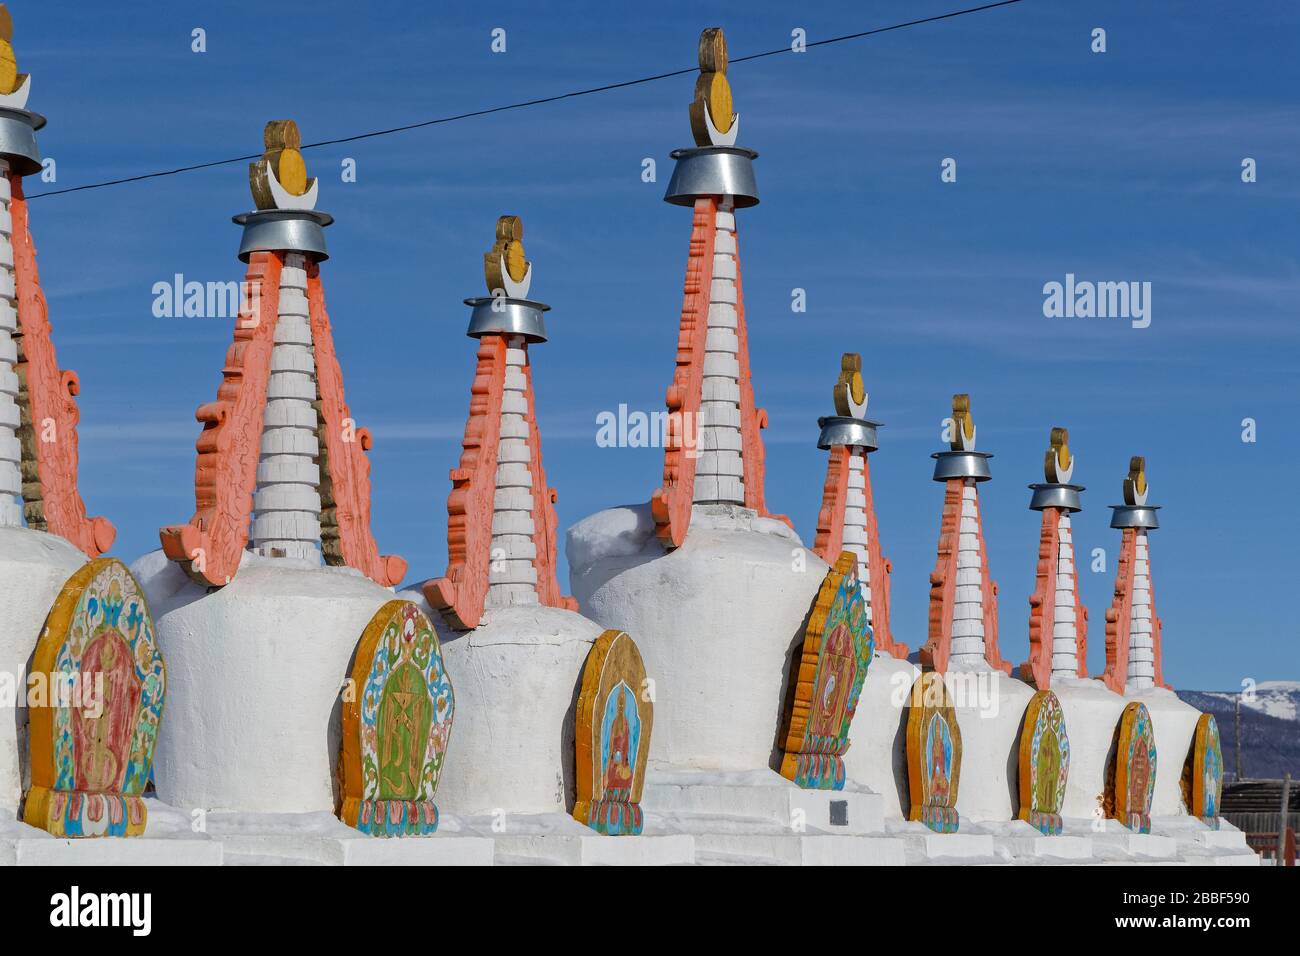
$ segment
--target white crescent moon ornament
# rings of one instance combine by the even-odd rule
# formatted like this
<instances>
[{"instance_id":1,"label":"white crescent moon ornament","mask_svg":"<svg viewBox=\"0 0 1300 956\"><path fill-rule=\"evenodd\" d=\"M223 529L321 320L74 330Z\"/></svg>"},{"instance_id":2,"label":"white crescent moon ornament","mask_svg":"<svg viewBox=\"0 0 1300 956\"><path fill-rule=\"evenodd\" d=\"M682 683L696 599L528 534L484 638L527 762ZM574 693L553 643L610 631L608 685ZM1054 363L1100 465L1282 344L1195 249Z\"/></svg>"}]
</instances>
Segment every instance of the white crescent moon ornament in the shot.
<instances>
[{"instance_id":1,"label":"white crescent moon ornament","mask_svg":"<svg viewBox=\"0 0 1300 956\"><path fill-rule=\"evenodd\" d=\"M866 414L869 400L869 394L864 389L864 398L862 402L858 403L853 400L853 391L852 386L848 383L844 383L838 387L842 390L847 407L849 408L851 417L858 419L864 419Z\"/></svg>"},{"instance_id":2,"label":"white crescent moon ornament","mask_svg":"<svg viewBox=\"0 0 1300 956\"><path fill-rule=\"evenodd\" d=\"M1149 484L1146 490L1139 493L1136 480L1133 484L1134 503L1138 506L1145 506L1147 502L1149 491Z\"/></svg>"},{"instance_id":3,"label":"white crescent moon ornament","mask_svg":"<svg viewBox=\"0 0 1300 956\"><path fill-rule=\"evenodd\" d=\"M704 113L709 139L713 146L734 146L738 135L739 115L733 113L731 125L727 133L719 132L713 122L710 111L706 108Z\"/></svg>"},{"instance_id":4,"label":"white crescent moon ornament","mask_svg":"<svg viewBox=\"0 0 1300 956\"><path fill-rule=\"evenodd\" d=\"M527 266L525 277L517 282L511 278L503 256L499 256L500 268L505 293L508 298L519 299L527 299L533 276L533 267L531 261Z\"/></svg>"},{"instance_id":5,"label":"white crescent moon ornament","mask_svg":"<svg viewBox=\"0 0 1300 956\"><path fill-rule=\"evenodd\" d=\"M24 110L28 101L30 93L30 75L26 75L17 89L7 94L0 95L0 107Z\"/></svg>"},{"instance_id":6,"label":"white crescent moon ornament","mask_svg":"<svg viewBox=\"0 0 1300 956\"><path fill-rule=\"evenodd\" d=\"M977 427L972 422L971 433L969 437L967 437L965 430L961 423L957 421L956 426L963 450L968 452L976 450L976 435Z\"/></svg>"},{"instance_id":7,"label":"white crescent moon ornament","mask_svg":"<svg viewBox=\"0 0 1300 956\"><path fill-rule=\"evenodd\" d=\"M1057 483L1062 484L1066 484L1070 483L1076 464L1076 456L1071 455L1068 467L1062 469L1058 455L1055 468L1057 477Z\"/></svg>"},{"instance_id":8,"label":"white crescent moon ornament","mask_svg":"<svg viewBox=\"0 0 1300 956\"><path fill-rule=\"evenodd\" d=\"M317 201L319 181L313 177L310 181L310 186L303 195L297 196L290 193L279 183L273 163L267 163L268 183L276 208L284 210L314 210Z\"/></svg>"}]
</instances>

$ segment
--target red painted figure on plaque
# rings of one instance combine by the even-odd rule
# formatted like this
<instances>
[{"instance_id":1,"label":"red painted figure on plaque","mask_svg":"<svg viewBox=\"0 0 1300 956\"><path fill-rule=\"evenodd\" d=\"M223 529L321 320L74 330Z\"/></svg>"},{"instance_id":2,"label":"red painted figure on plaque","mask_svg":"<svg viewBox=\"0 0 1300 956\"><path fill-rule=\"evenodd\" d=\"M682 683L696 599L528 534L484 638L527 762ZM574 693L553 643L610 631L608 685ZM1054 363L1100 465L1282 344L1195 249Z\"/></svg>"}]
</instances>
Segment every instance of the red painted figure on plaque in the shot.
<instances>
[{"instance_id":1,"label":"red painted figure on plaque","mask_svg":"<svg viewBox=\"0 0 1300 956\"><path fill-rule=\"evenodd\" d=\"M633 774L629 752L631 735L628 721L625 712L626 695L620 687L618 694L617 714L610 730L609 761L604 781L605 799L609 799L616 793L625 791L630 794Z\"/></svg>"},{"instance_id":2,"label":"red painted figure on plaque","mask_svg":"<svg viewBox=\"0 0 1300 956\"><path fill-rule=\"evenodd\" d=\"M75 772L76 790L91 792L114 790L121 785L121 776L128 762L133 720L140 696L140 684L135 675L131 653L124 640L116 631L108 630L91 642L84 656L81 680L88 683L81 690L82 706L73 709L73 732L78 756Z\"/></svg>"},{"instance_id":3,"label":"red painted figure on plaque","mask_svg":"<svg viewBox=\"0 0 1300 956\"><path fill-rule=\"evenodd\" d=\"M1150 770L1149 748L1145 739L1139 739L1134 746L1134 751L1129 770L1128 793L1128 805L1131 813L1142 814L1146 805L1146 795Z\"/></svg>"},{"instance_id":4,"label":"red painted figure on plaque","mask_svg":"<svg viewBox=\"0 0 1300 956\"><path fill-rule=\"evenodd\" d=\"M934 804L945 804L949 795L949 780L946 770L944 727L942 720L936 715L931 721L928 735L927 748L930 754L930 789Z\"/></svg>"},{"instance_id":5,"label":"red painted figure on plaque","mask_svg":"<svg viewBox=\"0 0 1300 956\"><path fill-rule=\"evenodd\" d=\"M846 622L840 622L830 634L823 655L814 699L816 706L812 729L813 736L837 737L841 730L848 697L855 681L857 661L851 633Z\"/></svg>"}]
</instances>

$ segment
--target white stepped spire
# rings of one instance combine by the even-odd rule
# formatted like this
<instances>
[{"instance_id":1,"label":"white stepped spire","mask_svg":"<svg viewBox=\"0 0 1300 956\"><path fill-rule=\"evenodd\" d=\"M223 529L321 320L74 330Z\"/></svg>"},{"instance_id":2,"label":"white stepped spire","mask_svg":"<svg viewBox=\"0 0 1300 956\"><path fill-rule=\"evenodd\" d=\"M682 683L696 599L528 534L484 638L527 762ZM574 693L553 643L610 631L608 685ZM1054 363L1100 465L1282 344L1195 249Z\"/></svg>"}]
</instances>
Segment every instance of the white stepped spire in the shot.
<instances>
[{"instance_id":1,"label":"white stepped spire","mask_svg":"<svg viewBox=\"0 0 1300 956\"><path fill-rule=\"evenodd\" d=\"M740 411L740 388L739 345L737 335L738 268L735 220L732 202L725 200L718 205L715 220L714 257L706 340L694 489L694 502L722 502L743 505L745 500Z\"/></svg>"},{"instance_id":2,"label":"white stepped spire","mask_svg":"<svg viewBox=\"0 0 1300 956\"><path fill-rule=\"evenodd\" d=\"M276 557L319 558L321 549L319 449L316 372L309 318L305 257L300 253L287 253L281 276L278 311L257 473L251 546L259 554Z\"/></svg>"},{"instance_id":3,"label":"white stepped spire","mask_svg":"<svg viewBox=\"0 0 1300 956\"><path fill-rule=\"evenodd\" d=\"M963 482L963 489L957 564L957 577L953 616L950 664L982 665L985 660L985 642L981 552L979 545L979 505L974 479L966 478Z\"/></svg>"},{"instance_id":4,"label":"white stepped spire","mask_svg":"<svg viewBox=\"0 0 1300 956\"><path fill-rule=\"evenodd\" d=\"M1147 529L1138 529L1136 533L1130 625L1130 637L1126 689L1136 691L1154 686L1154 648L1150 570Z\"/></svg>"},{"instance_id":5,"label":"white stepped spire","mask_svg":"<svg viewBox=\"0 0 1300 956\"><path fill-rule=\"evenodd\" d=\"M1052 677L1076 677L1078 673L1078 636L1075 603L1075 574L1071 522L1069 513L1061 513L1058 523L1058 547L1054 602L1052 646Z\"/></svg>"},{"instance_id":6,"label":"white stepped spire","mask_svg":"<svg viewBox=\"0 0 1300 956\"><path fill-rule=\"evenodd\" d=\"M21 419L17 402L20 388L16 370L17 346L13 336L17 329L16 295L12 238L12 219L10 211L11 188L7 175L9 168L8 160L0 159L0 527L21 527L23 523L22 504L21 445L18 436Z\"/></svg>"},{"instance_id":7,"label":"white stepped spire","mask_svg":"<svg viewBox=\"0 0 1300 956\"><path fill-rule=\"evenodd\" d=\"M866 512L865 453L861 447L854 446L849 448L848 464L849 468L842 536L842 548L857 555L859 584L865 603L868 622L873 623L869 550L870 543Z\"/></svg>"},{"instance_id":8,"label":"white stepped spire","mask_svg":"<svg viewBox=\"0 0 1300 956\"><path fill-rule=\"evenodd\" d=\"M525 340L520 336L512 336L507 343L505 377L502 398L500 432L497 453L496 487L492 523L491 559L486 607L538 604L534 513L534 493L530 463L532 446L540 437L529 432L526 368L528 361Z\"/></svg>"}]
</instances>

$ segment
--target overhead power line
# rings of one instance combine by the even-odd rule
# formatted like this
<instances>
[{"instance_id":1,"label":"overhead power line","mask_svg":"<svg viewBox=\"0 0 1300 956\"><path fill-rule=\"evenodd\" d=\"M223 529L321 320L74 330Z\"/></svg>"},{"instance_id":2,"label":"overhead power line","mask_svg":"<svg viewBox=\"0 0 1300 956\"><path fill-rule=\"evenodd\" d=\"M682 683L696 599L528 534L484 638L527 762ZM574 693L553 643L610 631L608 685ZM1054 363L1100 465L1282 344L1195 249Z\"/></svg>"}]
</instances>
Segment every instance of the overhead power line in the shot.
<instances>
[{"instance_id":1,"label":"overhead power line","mask_svg":"<svg viewBox=\"0 0 1300 956\"><path fill-rule=\"evenodd\" d=\"M305 144L300 148L309 149L360 141L445 124L507 111L517 110L654 82L674 77L696 73L698 67L690 67L605 85L466 112L388 128ZM165 177L258 159L262 153L245 155L33 194L29 199L69 194ZM885 33L982 12L1019 3L1024 0L1001 0L992 3L806 43L806 49L871 37ZM735 64L793 52L791 45L781 48L729 59L729 63Z\"/></svg>"}]
</instances>

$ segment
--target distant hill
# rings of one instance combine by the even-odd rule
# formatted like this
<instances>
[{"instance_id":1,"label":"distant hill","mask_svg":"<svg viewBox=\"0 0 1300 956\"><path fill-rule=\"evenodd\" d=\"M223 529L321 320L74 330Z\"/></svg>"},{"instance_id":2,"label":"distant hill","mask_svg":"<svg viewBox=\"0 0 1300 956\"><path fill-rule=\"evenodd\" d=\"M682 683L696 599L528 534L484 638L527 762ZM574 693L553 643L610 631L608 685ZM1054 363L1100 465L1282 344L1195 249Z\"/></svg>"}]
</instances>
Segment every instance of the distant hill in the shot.
<instances>
[{"instance_id":1,"label":"distant hill","mask_svg":"<svg viewBox=\"0 0 1300 956\"><path fill-rule=\"evenodd\" d=\"M1241 765L1243 778L1279 779L1289 770L1294 780L1300 781L1300 681L1270 681L1257 684L1252 699L1243 696L1241 707ZM1219 726L1226 773L1234 775L1237 765L1235 742L1237 693L1231 692L1179 690L1177 695L1191 706L1214 715Z\"/></svg>"}]
</instances>

